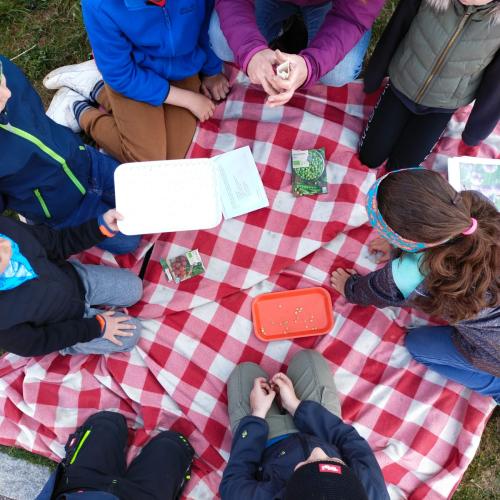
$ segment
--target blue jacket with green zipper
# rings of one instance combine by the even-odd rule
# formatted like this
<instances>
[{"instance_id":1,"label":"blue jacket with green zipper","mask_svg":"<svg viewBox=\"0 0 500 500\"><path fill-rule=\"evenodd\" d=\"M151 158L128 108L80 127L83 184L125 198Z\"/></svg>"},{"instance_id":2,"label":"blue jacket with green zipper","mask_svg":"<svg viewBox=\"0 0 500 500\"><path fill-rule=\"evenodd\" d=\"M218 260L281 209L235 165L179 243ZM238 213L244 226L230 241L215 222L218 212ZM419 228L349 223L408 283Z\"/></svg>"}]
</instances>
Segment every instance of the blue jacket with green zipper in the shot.
<instances>
[{"instance_id":1,"label":"blue jacket with green zipper","mask_svg":"<svg viewBox=\"0 0 500 500\"><path fill-rule=\"evenodd\" d=\"M0 55L3 71L12 96L7 103L6 109L0 115L0 212L10 208L35 222L56 224L62 222L77 208L86 192L91 174L91 161L89 153L80 138L69 129L57 124L46 116L44 108L40 98L33 87L19 68L5 57Z\"/></svg>"}]
</instances>

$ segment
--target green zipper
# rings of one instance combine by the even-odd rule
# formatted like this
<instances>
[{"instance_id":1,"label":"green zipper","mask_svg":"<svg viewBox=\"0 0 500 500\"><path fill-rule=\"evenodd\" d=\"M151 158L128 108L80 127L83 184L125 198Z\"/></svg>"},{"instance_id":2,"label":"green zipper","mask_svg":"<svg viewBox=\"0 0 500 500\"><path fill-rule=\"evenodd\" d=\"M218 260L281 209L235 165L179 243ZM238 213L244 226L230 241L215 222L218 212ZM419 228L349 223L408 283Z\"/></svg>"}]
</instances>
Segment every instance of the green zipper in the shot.
<instances>
[{"instance_id":1,"label":"green zipper","mask_svg":"<svg viewBox=\"0 0 500 500\"><path fill-rule=\"evenodd\" d=\"M87 439L91 432L90 428L89 430L86 431L83 437L79 443L77 448L70 461L70 465L74 463L77 457L77 456L81 449L83 445Z\"/></svg>"},{"instance_id":2,"label":"green zipper","mask_svg":"<svg viewBox=\"0 0 500 500\"><path fill-rule=\"evenodd\" d=\"M39 190L40 189L35 189L34 192L35 196L39 202L45 215L47 218L51 218L51 215L46 203L41 194Z\"/></svg>"},{"instance_id":3,"label":"green zipper","mask_svg":"<svg viewBox=\"0 0 500 500\"><path fill-rule=\"evenodd\" d=\"M12 133L32 143L54 160L61 165L62 168L65 173L81 193L83 195L87 193L85 188L76 177L67 164L65 159L43 143L38 138L23 130L15 127L10 124L4 125L0 123L0 128Z\"/></svg>"}]
</instances>

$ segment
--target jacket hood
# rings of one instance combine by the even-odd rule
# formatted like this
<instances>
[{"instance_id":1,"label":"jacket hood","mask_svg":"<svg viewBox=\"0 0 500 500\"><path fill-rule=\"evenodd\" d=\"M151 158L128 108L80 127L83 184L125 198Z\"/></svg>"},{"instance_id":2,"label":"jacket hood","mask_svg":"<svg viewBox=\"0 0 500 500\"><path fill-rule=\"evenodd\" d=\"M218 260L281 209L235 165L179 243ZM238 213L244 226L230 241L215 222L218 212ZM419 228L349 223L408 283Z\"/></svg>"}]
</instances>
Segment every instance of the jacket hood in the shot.
<instances>
[{"instance_id":1,"label":"jacket hood","mask_svg":"<svg viewBox=\"0 0 500 500\"><path fill-rule=\"evenodd\" d=\"M454 0L425 0L428 4L437 10L442 11L447 10ZM493 0L491 7L490 13L492 20L492 24L500 24L500 1L496 0Z\"/></svg>"}]
</instances>

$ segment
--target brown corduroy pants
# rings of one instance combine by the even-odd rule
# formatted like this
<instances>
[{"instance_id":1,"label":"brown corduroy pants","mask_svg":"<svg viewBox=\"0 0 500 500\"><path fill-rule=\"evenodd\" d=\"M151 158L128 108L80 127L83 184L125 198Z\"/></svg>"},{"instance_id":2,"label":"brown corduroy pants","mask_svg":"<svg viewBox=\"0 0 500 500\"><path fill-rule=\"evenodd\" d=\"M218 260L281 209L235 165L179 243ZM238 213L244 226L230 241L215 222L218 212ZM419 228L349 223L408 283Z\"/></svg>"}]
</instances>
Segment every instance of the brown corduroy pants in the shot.
<instances>
[{"instance_id":1,"label":"brown corduroy pants","mask_svg":"<svg viewBox=\"0 0 500 500\"><path fill-rule=\"evenodd\" d=\"M188 109L165 104L156 106L130 99L116 92L106 84L98 96L98 102L103 109L89 109L81 115L80 124L85 132L95 140L97 144L121 162L147 161L184 158L190 146L196 127L196 118ZM198 93L200 88L200 80L197 74L180 81L171 82L174 86L193 91Z\"/></svg>"}]
</instances>

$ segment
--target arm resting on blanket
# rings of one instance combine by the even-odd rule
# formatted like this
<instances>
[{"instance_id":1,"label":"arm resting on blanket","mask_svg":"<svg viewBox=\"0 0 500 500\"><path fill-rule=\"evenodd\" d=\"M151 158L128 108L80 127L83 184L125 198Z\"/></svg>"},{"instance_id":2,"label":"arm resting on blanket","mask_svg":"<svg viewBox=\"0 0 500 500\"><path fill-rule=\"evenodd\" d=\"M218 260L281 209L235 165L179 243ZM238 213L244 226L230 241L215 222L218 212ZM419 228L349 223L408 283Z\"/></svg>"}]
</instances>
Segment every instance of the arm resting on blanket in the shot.
<instances>
[{"instance_id":1,"label":"arm resting on blanket","mask_svg":"<svg viewBox=\"0 0 500 500\"><path fill-rule=\"evenodd\" d=\"M381 269L368 274L364 276L358 275L354 275L348 279L345 285L345 296L348 301L355 304L364 305L373 305L380 308L392 306L401 306L405 303L405 299L395 283L392 274L392 269L391 262Z\"/></svg>"}]
</instances>

